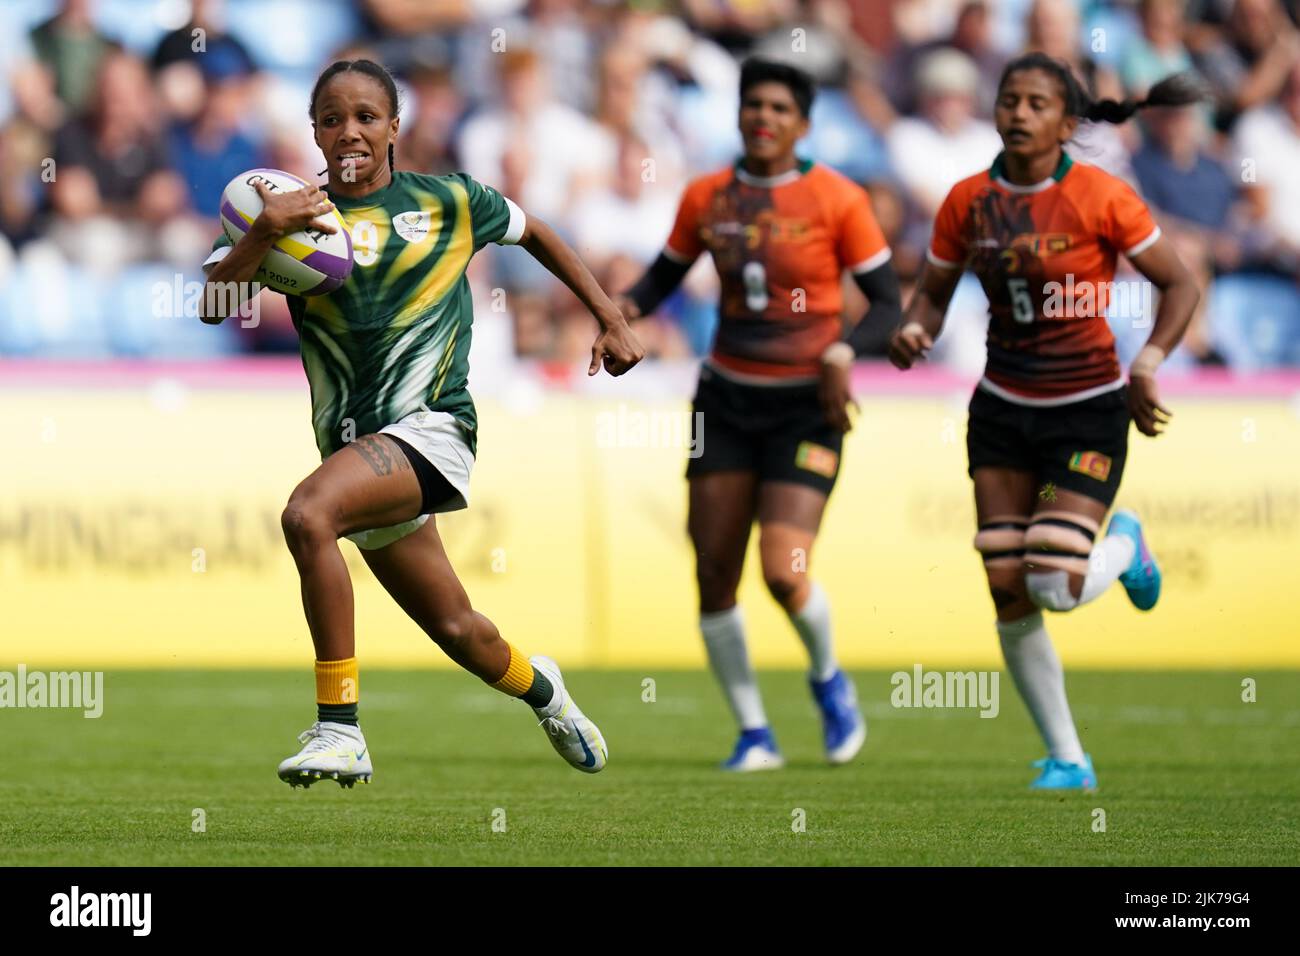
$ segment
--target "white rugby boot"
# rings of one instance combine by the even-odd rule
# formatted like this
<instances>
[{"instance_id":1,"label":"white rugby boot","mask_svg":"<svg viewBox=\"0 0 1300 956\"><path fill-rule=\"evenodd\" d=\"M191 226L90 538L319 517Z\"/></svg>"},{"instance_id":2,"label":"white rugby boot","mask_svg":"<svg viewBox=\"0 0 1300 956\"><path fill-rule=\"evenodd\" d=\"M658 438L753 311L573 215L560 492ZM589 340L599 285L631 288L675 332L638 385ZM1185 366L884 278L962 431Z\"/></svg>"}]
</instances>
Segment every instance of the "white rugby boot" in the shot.
<instances>
[{"instance_id":1,"label":"white rugby boot","mask_svg":"<svg viewBox=\"0 0 1300 956\"><path fill-rule=\"evenodd\" d=\"M373 769L366 742L358 726L333 722L317 721L298 737L305 745L299 753L282 761L278 768L278 776L292 787L309 787L320 779L334 779L341 787L350 788L356 783L368 783L372 780Z\"/></svg>"},{"instance_id":2,"label":"white rugby boot","mask_svg":"<svg viewBox=\"0 0 1300 956\"><path fill-rule=\"evenodd\" d=\"M533 656L529 662L551 682L556 694L551 708L533 708L553 747L571 765L582 772L596 773L605 767L608 757L607 745L598 728L581 711L566 690L558 665L552 659L542 656Z\"/></svg>"}]
</instances>

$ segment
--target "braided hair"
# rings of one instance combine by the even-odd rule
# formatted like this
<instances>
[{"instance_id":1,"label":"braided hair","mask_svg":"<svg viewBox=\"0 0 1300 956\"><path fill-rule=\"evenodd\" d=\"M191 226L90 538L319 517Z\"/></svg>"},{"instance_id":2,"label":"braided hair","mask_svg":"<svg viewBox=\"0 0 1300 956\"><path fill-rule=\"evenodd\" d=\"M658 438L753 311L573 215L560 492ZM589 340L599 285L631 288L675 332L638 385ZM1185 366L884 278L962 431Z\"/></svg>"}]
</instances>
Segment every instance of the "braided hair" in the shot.
<instances>
[{"instance_id":1,"label":"braided hair","mask_svg":"<svg viewBox=\"0 0 1300 956\"><path fill-rule=\"evenodd\" d=\"M1013 74L1031 70L1039 70L1056 79L1062 88L1066 114L1089 122L1124 123L1142 109L1153 107L1173 107L1190 105L1207 98L1207 91L1193 73L1186 72L1170 75L1152 86L1145 99L1138 101L1132 100L1094 99L1067 64L1044 53L1035 52L1018 57L1007 64L998 83L999 92Z\"/></svg>"},{"instance_id":2,"label":"braided hair","mask_svg":"<svg viewBox=\"0 0 1300 956\"><path fill-rule=\"evenodd\" d=\"M332 78L343 72L359 72L376 80L383 88L387 97L391 115L395 117L399 114L399 99L396 85L392 76L384 66L368 59L342 60L334 62L321 73L312 90L308 115L315 121L317 101L321 91ZM395 155L394 144L390 142L388 146L388 159L390 170L395 172Z\"/></svg>"}]
</instances>

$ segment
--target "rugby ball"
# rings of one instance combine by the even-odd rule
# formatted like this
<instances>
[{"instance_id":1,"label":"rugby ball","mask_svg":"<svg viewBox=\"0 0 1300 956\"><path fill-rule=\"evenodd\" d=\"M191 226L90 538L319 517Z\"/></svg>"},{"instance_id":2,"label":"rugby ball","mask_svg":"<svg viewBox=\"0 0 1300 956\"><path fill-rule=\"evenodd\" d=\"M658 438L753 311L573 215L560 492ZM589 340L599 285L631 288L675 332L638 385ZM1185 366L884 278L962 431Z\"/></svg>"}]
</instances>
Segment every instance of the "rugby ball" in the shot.
<instances>
[{"instance_id":1,"label":"rugby ball","mask_svg":"<svg viewBox=\"0 0 1300 956\"><path fill-rule=\"evenodd\" d=\"M341 214L334 209L318 218L336 225L338 232L330 234L314 229L307 229L281 237L264 258L253 280L264 286L288 295L313 296L326 294L339 288L353 269L353 254L351 238ZM264 204L253 184L260 181L273 191L292 191L311 185L303 179L281 170L259 168L244 172L230 181L221 197L220 216L223 229L233 244L246 233L262 210Z\"/></svg>"}]
</instances>

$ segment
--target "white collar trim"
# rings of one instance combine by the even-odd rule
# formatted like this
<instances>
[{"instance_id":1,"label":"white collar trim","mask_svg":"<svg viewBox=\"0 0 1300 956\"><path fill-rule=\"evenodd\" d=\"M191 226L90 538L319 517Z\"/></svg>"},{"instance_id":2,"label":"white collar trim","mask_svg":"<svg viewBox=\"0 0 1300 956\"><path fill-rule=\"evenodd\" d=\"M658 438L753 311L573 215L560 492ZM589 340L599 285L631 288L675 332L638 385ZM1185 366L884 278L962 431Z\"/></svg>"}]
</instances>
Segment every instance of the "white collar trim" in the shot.
<instances>
[{"instance_id":1,"label":"white collar trim","mask_svg":"<svg viewBox=\"0 0 1300 956\"><path fill-rule=\"evenodd\" d=\"M736 178L741 182L747 185L763 188L773 188L791 183L799 179L803 174L797 165L784 173L768 177L761 177L748 173L743 166L737 165L736 170Z\"/></svg>"},{"instance_id":2,"label":"white collar trim","mask_svg":"<svg viewBox=\"0 0 1300 956\"><path fill-rule=\"evenodd\" d=\"M1029 186L1013 184L999 175L995 181L999 186L1014 194L1032 194L1045 191L1058 183L1054 176Z\"/></svg>"}]
</instances>

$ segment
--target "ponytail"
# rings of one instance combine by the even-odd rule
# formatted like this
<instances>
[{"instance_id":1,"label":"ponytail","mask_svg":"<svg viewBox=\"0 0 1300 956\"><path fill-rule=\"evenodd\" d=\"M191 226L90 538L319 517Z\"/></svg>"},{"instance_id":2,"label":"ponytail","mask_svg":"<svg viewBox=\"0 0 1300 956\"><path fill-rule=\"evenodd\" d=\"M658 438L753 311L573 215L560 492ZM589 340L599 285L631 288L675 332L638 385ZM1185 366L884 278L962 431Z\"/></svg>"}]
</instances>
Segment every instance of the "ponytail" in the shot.
<instances>
[{"instance_id":1,"label":"ponytail","mask_svg":"<svg viewBox=\"0 0 1300 956\"><path fill-rule=\"evenodd\" d=\"M999 91L1013 74L1029 70L1039 70L1055 78L1061 85L1067 114L1089 122L1103 122L1119 125L1132 118L1139 110L1154 107L1173 107L1190 105L1206 99L1207 92L1195 75L1187 72L1172 75L1161 80L1150 89L1145 99L1138 101L1132 100L1094 99L1067 64L1039 51L1019 57L1007 64L999 81Z\"/></svg>"},{"instance_id":2,"label":"ponytail","mask_svg":"<svg viewBox=\"0 0 1300 956\"><path fill-rule=\"evenodd\" d=\"M1180 107L1194 104L1206 99L1207 93L1195 75L1187 71L1166 77L1157 83L1149 90L1146 98L1140 101L1126 100L1120 102L1110 99L1090 100L1081 118L1091 122L1124 123L1139 110L1155 107Z\"/></svg>"}]
</instances>

